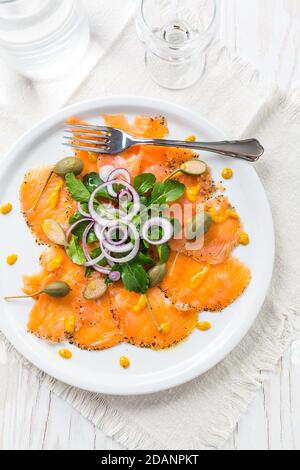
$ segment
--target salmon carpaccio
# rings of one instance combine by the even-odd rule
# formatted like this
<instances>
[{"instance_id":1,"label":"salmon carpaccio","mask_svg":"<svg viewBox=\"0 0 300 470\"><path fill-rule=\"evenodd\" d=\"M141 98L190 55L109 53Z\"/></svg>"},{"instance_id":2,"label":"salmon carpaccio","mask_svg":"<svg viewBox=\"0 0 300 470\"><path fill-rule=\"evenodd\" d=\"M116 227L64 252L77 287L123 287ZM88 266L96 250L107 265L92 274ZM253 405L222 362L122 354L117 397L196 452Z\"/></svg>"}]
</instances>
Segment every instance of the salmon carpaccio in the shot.
<instances>
[{"instance_id":1,"label":"salmon carpaccio","mask_svg":"<svg viewBox=\"0 0 300 470\"><path fill-rule=\"evenodd\" d=\"M27 172L20 190L21 207L26 221L37 241L49 246L40 257L41 271L37 274L24 277L24 292L32 296L50 283L59 280L68 283L71 288L70 294L63 299L51 298L45 294L39 295L30 314L28 325L29 332L51 343L66 341L86 350L100 350L112 347L122 342L127 342L136 346L158 349L171 347L190 335L196 327L199 312L204 311L216 312L225 309L241 295L249 284L251 277L249 269L237 259L232 256L232 252L239 242L239 237L242 231L242 221L237 217L221 217L225 212L234 209L226 197L218 195L209 169L200 178L180 174L174 177L186 186L187 191L177 203L181 209L188 205L191 215L197 213L197 204L202 204L206 211L214 209L221 221L214 222L199 244L191 250L184 237L184 225L181 239L174 239L170 242L171 254L165 279L159 286L148 290L147 297L148 303L137 309L142 295L127 291L120 282L110 286L105 295L98 301L85 300L83 294L87 281L84 267L74 264L67 255L64 249L51 244L42 229L43 220L54 219L66 230L71 216L77 211L76 203L70 198L64 180L53 174L36 208L33 207L41 189L52 167L39 167ZM128 170L132 179L142 173L153 173L159 182L171 175L178 167L195 156L191 151L163 147L137 146L117 156L99 155L84 151L76 151L76 156L84 162L83 176L91 172L98 172L104 164ZM124 115L103 115L105 125L121 129L136 137L155 138L165 138L168 134L166 119L159 117L154 118L139 116L131 124ZM196 187L196 196L191 200L187 192ZM75 117L67 121L71 124L85 123ZM156 325L166 325L165 331L158 329ZM94 273L89 280L102 275ZM67 327L73 323L72 331Z\"/></svg>"}]
</instances>

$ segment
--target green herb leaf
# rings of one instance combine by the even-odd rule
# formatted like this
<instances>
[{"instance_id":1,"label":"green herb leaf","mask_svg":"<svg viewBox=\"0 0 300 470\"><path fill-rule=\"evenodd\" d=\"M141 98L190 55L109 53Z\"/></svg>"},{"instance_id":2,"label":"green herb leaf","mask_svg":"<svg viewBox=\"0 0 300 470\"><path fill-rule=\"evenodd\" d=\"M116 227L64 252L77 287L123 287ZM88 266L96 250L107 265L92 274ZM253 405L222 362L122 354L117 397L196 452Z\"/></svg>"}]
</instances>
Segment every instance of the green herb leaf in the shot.
<instances>
[{"instance_id":1,"label":"green herb leaf","mask_svg":"<svg viewBox=\"0 0 300 470\"><path fill-rule=\"evenodd\" d=\"M87 267L85 271L85 277L88 277L92 275L95 271L93 268L94 267Z\"/></svg>"},{"instance_id":2,"label":"green herb leaf","mask_svg":"<svg viewBox=\"0 0 300 470\"><path fill-rule=\"evenodd\" d=\"M81 180L80 180L72 173L68 173L65 178L66 178L66 185L72 199L78 202L84 203L88 202L90 198L90 194L89 192Z\"/></svg>"},{"instance_id":3,"label":"green herb leaf","mask_svg":"<svg viewBox=\"0 0 300 470\"><path fill-rule=\"evenodd\" d=\"M66 249L68 255L76 265L83 265L86 263L86 259L82 248L78 241L78 239L76 236L72 235L71 241L69 245Z\"/></svg>"},{"instance_id":4,"label":"green herb leaf","mask_svg":"<svg viewBox=\"0 0 300 470\"><path fill-rule=\"evenodd\" d=\"M164 264L168 262L170 258L171 252L169 245L167 243L157 247L158 252L160 260L160 262Z\"/></svg>"},{"instance_id":5,"label":"green herb leaf","mask_svg":"<svg viewBox=\"0 0 300 470\"><path fill-rule=\"evenodd\" d=\"M139 293L144 294L146 293L150 285L150 280L148 275L144 268L139 264L135 262L131 262L122 266L122 271L121 275L124 286L127 290Z\"/></svg>"},{"instance_id":6,"label":"green herb leaf","mask_svg":"<svg viewBox=\"0 0 300 470\"><path fill-rule=\"evenodd\" d=\"M78 240L82 240L85 229L86 229L90 222L88 220L87 222L83 222L79 224L73 229L72 234L76 236ZM88 235L87 239L87 243L94 243L98 241L98 239L95 234L94 229L91 229ZM83 217L79 212L74 213L69 220L69 224L70 226L74 223L84 218Z\"/></svg>"},{"instance_id":7,"label":"green herb leaf","mask_svg":"<svg viewBox=\"0 0 300 470\"><path fill-rule=\"evenodd\" d=\"M134 178L134 187L137 191L142 196L146 194L153 189L154 186L156 182L156 178L154 174L149 173L145 173L140 175L139 175Z\"/></svg>"},{"instance_id":8,"label":"green herb leaf","mask_svg":"<svg viewBox=\"0 0 300 470\"><path fill-rule=\"evenodd\" d=\"M133 261L143 266L147 266L151 267L155 265L155 261L147 254L145 254L141 252L140 251Z\"/></svg>"},{"instance_id":9,"label":"green herb leaf","mask_svg":"<svg viewBox=\"0 0 300 470\"><path fill-rule=\"evenodd\" d=\"M154 187L150 200L150 204L157 204L161 205L178 200L181 196L182 197L185 191L185 185L177 181L170 180L166 182L157 183Z\"/></svg>"}]
</instances>

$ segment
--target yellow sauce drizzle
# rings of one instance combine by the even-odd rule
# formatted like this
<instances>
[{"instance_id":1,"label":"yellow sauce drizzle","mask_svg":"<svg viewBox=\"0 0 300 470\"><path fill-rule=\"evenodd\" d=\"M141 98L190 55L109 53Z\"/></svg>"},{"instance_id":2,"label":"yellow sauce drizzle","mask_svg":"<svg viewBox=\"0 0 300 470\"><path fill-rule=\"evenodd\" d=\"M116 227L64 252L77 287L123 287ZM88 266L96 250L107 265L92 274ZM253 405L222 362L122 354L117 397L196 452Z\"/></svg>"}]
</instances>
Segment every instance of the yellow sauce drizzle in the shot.
<instances>
[{"instance_id":1,"label":"yellow sauce drizzle","mask_svg":"<svg viewBox=\"0 0 300 470\"><path fill-rule=\"evenodd\" d=\"M133 309L135 313L139 313L140 312L146 307L148 300L146 295L141 295L138 302Z\"/></svg>"},{"instance_id":2,"label":"yellow sauce drizzle","mask_svg":"<svg viewBox=\"0 0 300 470\"><path fill-rule=\"evenodd\" d=\"M211 329L212 327L212 325L208 322L204 321L202 322L198 322L196 326L197 329L201 331L207 331Z\"/></svg>"},{"instance_id":3,"label":"yellow sauce drizzle","mask_svg":"<svg viewBox=\"0 0 300 470\"><path fill-rule=\"evenodd\" d=\"M60 268L62 264L63 260L63 259L62 255L58 255L54 257L47 263L46 268L46 270L49 272L53 272Z\"/></svg>"},{"instance_id":4,"label":"yellow sauce drizzle","mask_svg":"<svg viewBox=\"0 0 300 470\"><path fill-rule=\"evenodd\" d=\"M65 332L69 334L73 334L75 330L75 317L74 315L70 315L65 321Z\"/></svg>"},{"instance_id":5,"label":"yellow sauce drizzle","mask_svg":"<svg viewBox=\"0 0 300 470\"><path fill-rule=\"evenodd\" d=\"M241 234L239 238L239 242L240 244L245 246L249 245L250 241L250 237L249 237L248 233L245 232Z\"/></svg>"},{"instance_id":6,"label":"yellow sauce drizzle","mask_svg":"<svg viewBox=\"0 0 300 470\"><path fill-rule=\"evenodd\" d=\"M170 332L171 328L171 324L172 323L169 322L161 324L159 329L159 333L164 334L168 334Z\"/></svg>"},{"instance_id":7,"label":"yellow sauce drizzle","mask_svg":"<svg viewBox=\"0 0 300 470\"><path fill-rule=\"evenodd\" d=\"M189 136L185 139L187 143L188 142L194 142L196 141L196 137L195 135L191 135Z\"/></svg>"},{"instance_id":8,"label":"yellow sauce drizzle","mask_svg":"<svg viewBox=\"0 0 300 470\"><path fill-rule=\"evenodd\" d=\"M12 266L16 263L18 259L18 255L14 254L10 254L12 255L7 256L6 261L8 265Z\"/></svg>"},{"instance_id":9,"label":"yellow sauce drizzle","mask_svg":"<svg viewBox=\"0 0 300 470\"><path fill-rule=\"evenodd\" d=\"M191 278L191 280L189 286L190 289L195 289L199 287L206 277L210 270L210 268L209 266L205 266L202 271L201 271Z\"/></svg>"},{"instance_id":10,"label":"yellow sauce drizzle","mask_svg":"<svg viewBox=\"0 0 300 470\"><path fill-rule=\"evenodd\" d=\"M191 187L188 187L186 190L186 195L189 201L192 202L196 202L201 189L201 185L199 183L199 185Z\"/></svg>"},{"instance_id":11,"label":"yellow sauce drizzle","mask_svg":"<svg viewBox=\"0 0 300 470\"><path fill-rule=\"evenodd\" d=\"M227 180L231 179L233 177L233 173L234 174L232 169L228 168L224 168L222 172L222 177Z\"/></svg>"},{"instance_id":12,"label":"yellow sauce drizzle","mask_svg":"<svg viewBox=\"0 0 300 470\"><path fill-rule=\"evenodd\" d=\"M240 218L238 214L233 210L232 209L228 209L223 213L220 212L222 211L216 211L216 209L215 208L211 208L210 207L209 212L212 218L213 222L217 223L221 223L225 222L229 218L239 219Z\"/></svg>"},{"instance_id":13,"label":"yellow sauce drizzle","mask_svg":"<svg viewBox=\"0 0 300 470\"><path fill-rule=\"evenodd\" d=\"M72 352L70 350L66 349L60 349L58 352L58 353L63 359L70 360L73 356Z\"/></svg>"},{"instance_id":14,"label":"yellow sauce drizzle","mask_svg":"<svg viewBox=\"0 0 300 470\"><path fill-rule=\"evenodd\" d=\"M11 203L7 203L7 204L2 205L0 209L0 211L2 215L6 215L10 213L12 211L13 207Z\"/></svg>"},{"instance_id":15,"label":"yellow sauce drizzle","mask_svg":"<svg viewBox=\"0 0 300 470\"><path fill-rule=\"evenodd\" d=\"M128 369L130 366L130 361L127 357L123 356L121 356L120 359L120 366L125 369Z\"/></svg>"},{"instance_id":16,"label":"yellow sauce drizzle","mask_svg":"<svg viewBox=\"0 0 300 470\"><path fill-rule=\"evenodd\" d=\"M61 189L62 189L64 185L64 182L61 178L59 182L57 185L50 194L48 200L48 205L52 210L56 209L57 206L59 201Z\"/></svg>"},{"instance_id":17,"label":"yellow sauce drizzle","mask_svg":"<svg viewBox=\"0 0 300 470\"><path fill-rule=\"evenodd\" d=\"M88 157L90 162L92 163L96 163L98 161L98 157L96 153L90 152L88 152Z\"/></svg>"}]
</instances>

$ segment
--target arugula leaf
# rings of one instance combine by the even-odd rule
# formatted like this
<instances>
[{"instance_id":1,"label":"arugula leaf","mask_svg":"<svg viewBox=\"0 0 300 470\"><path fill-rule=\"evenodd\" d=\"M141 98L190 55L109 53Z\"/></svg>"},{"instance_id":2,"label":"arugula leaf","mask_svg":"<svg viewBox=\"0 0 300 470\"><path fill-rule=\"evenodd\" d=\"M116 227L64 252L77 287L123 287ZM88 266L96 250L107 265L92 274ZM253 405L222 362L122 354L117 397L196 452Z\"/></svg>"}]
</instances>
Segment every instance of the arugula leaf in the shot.
<instances>
[{"instance_id":1,"label":"arugula leaf","mask_svg":"<svg viewBox=\"0 0 300 470\"><path fill-rule=\"evenodd\" d=\"M155 184L150 200L150 204L154 205L155 204L163 205L164 204L175 201L182 197L185 191L185 185L177 181L171 180Z\"/></svg>"},{"instance_id":2,"label":"arugula leaf","mask_svg":"<svg viewBox=\"0 0 300 470\"><path fill-rule=\"evenodd\" d=\"M76 236L72 235L71 241L69 245L66 249L68 255L76 265L83 265L86 263L86 259L83 250L78 241L78 239Z\"/></svg>"},{"instance_id":3,"label":"arugula leaf","mask_svg":"<svg viewBox=\"0 0 300 470\"><path fill-rule=\"evenodd\" d=\"M83 222L79 224L73 229L72 234L76 236L79 240L82 240L84 231L89 224L90 222L86 221L88 222ZM84 218L79 212L77 212L71 216L69 220L69 225L71 225L76 222ZM87 243L94 243L98 241L98 239L95 234L94 229L91 229L88 235L87 239Z\"/></svg>"},{"instance_id":4,"label":"arugula leaf","mask_svg":"<svg viewBox=\"0 0 300 470\"><path fill-rule=\"evenodd\" d=\"M87 267L85 271L85 277L88 277L92 275L95 271L93 268L94 267Z\"/></svg>"},{"instance_id":5,"label":"arugula leaf","mask_svg":"<svg viewBox=\"0 0 300 470\"><path fill-rule=\"evenodd\" d=\"M139 252L133 261L144 266L149 266L151 267L155 265L155 261L147 254L145 254L141 252Z\"/></svg>"},{"instance_id":6,"label":"arugula leaf","mask_svg":"<svg viewBox=\"0 0 300 470\"><path fill-rule=\"evenodd\" d=\"M157 247L158 252L161 264L162 262L163 264L168 262L170 258L171 252L169 245L167 243Z\"/></svg>"},{"instance_id":7,"label":"arugula leaf","mask_svg":"<svg viewBox=\"0 0 300 470\"><path fill-rule=\"evenodd\" d=\"M78 202L85 203L89 201L90 197L90 193L82 182L82 181L75 177L74 173L68 173L65 178L66 180L66 185L72 199Z\"/></svg>"},{"instance_id":8,"label":"arugula leaf","mask_svg":"<svg viewBox=\"0 0 300 470\"><path fill-rule=\"evenodd\" d=\"M122 270L121 275L124 286L127 290L139 293L144 294L146 293L150 285L150 279L147 273L143 267L139 264L133 261L122 266Z\"/></svg>"},{"instance_id":9,"label":"arugula leaf","mask_svg":"<svg viewBox=\"0 0 300 470\"><path fill-rule=\"evenodd\" d=\"M102 184L103 184L103 182L100 178L99 174L95 172L93 172L84 176L83 181L83 183L90 193L91 193L98 187Z\"/></svg>"},{"instance_id":10,"label":"arugula leaf","mask_svg":"<svg viewBox=\"0 0 300 470\"><path fill-rule=\"evenodd\" d=\"M134 178L134 187L140 195L144 195L148 193L151 189L152 190L156 182L156 178L154 174L149 173L145 173L140 175L139 175Z\"/></svg>"},{"instance_id":11,"label":"arugula leaf","mask_svg":"<svg viewBox=\"0 0 300 470\"><path fill-rule=\"evenodd\" d=\"M100 247L96 247L98 248L93 249L90 254L91 258L94 259L101 255L101 251ZM85 277L88 277L95 272L94 268L91 266L92 267L87 267L85 273ZM101 266L106 266L107 262L104 258L102 261L98 262L98 265Z\"/></svg>"},{"instance_id":12,"label":"arugula leaf","mask_svg":"<svg viewBox=\"0 0 300 470\"><path fill-rule=\"evenodd\" d=\"M104 183L101 179L98 173L94 172L93 172L84 176L83 181L83 183L89 192L90 193L91 193L98 187ZM103 188L97 193L97 197L99 197L108 199L113 200L113 199L109 194L107 188Z\"/></svg>"}]
</instances>

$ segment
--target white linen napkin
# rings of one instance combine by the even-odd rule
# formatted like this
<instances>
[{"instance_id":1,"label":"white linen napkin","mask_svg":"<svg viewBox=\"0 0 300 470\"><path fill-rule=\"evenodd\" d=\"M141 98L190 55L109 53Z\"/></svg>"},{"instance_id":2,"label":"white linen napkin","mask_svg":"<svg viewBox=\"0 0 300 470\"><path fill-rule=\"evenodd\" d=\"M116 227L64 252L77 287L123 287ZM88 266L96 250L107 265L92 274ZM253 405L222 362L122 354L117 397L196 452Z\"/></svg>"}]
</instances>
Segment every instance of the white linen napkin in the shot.
<instances>
[{"instance_id":1,"label":"white linen napkin","mask_svg":"<svg viewBox=\"0 0 300 470\"><path fill-rule=\"evenodd\" d=\"M166 392L140 397L114 397L92 394L62 384L31 367L33 372L39 375L40 380L47 381L51 390L62 397L83 415L108 434L130 449L188 449L217 448L223 445L234 429L241 415L246 411L262 381L262 371L268 371L273 369L294 336L294 320L299 310L300 300L298 285L300 262L300 224L299 209L300 153L298 142L300 131L300 103L295 95L288 97L260 79L257 72L234 57L217 43L210 49L205 74L202 80L189 90L177 92L161 89L151 81L143 66L143 49L137 41L132 21L118 34L117 39L73 96L71 102L107 95L142 95L166 99L196 110L231 137L258 136L266 147L266 154L256 167L266 189L272 208L276 228L277 244L277 256L273 282L267 299L258 319L250 332L233 353L214 369L203 376L185 385ZM3 152L24 129L28 127L46 111L46 101L38 99L30 87L17 97L18 117L10 102L0 106L0 148ZM118 15L127 10L127 5L119 6ZM43 105L33 112L36 102ZM89 4L99 5L97 0ZM13 348L7 347L12 354Z\"/></svg>"}]
</instances>

